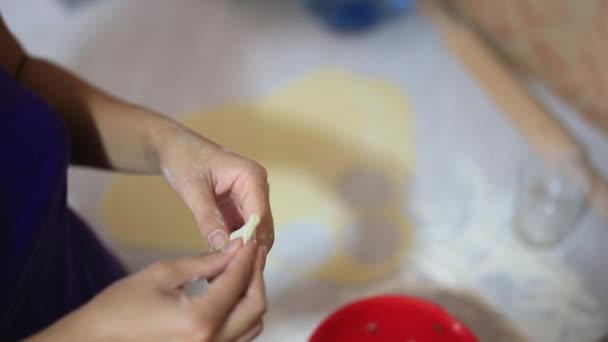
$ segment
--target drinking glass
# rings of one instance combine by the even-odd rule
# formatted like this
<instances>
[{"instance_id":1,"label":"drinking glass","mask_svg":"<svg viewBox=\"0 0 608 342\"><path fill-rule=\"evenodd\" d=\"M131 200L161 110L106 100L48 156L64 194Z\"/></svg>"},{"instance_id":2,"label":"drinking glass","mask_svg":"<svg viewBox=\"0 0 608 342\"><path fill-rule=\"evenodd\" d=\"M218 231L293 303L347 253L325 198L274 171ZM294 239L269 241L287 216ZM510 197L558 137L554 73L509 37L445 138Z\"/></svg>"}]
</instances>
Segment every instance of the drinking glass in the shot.
<instances>
[{"instance_id":1,"label":"drinking glass","mask_svg":"<svg viewBox=\"0 0 608 342\"><path fill-rule=\"evenodd\" d=\"M572 232L576 227L586 208L587 198L591 189L590 179L578 157L566 157L552 160L536 160L526 163L520 176L518 193L516 197L514 220L514 226L516 231L523 240L532 245L539 246L551 246L557 244Z\"/></svg>"}]
</instances>

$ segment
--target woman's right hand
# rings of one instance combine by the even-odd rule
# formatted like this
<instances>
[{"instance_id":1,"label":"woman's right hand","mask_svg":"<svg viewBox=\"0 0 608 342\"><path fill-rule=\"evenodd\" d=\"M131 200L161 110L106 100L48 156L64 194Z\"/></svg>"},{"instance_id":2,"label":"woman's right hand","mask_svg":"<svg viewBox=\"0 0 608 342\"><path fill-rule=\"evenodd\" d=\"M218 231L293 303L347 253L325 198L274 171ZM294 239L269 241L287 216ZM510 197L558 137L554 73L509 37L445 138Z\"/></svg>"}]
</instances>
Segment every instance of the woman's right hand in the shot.
<instances>
[{"instance_id":1,"label":"woman's right hand","mask_svg":"<svg viewBox=\"0 0 608 342\"><path fill-rule=\"evenodd\" d=\"M262 332L262 318L266 309L265 288L262 274L266 255L265 247L258 248L255 242L251 241L245 245L239 239L230 242L224 250L193 257L158 263L119 281L105 289L84 306L70 314L39 334L32 337L31 341L43 340L80 341L250 341ZM191 297L185 293L183 286L194 279L207 279L216 277L203 294Z\"/></svg>"}]
</instances>

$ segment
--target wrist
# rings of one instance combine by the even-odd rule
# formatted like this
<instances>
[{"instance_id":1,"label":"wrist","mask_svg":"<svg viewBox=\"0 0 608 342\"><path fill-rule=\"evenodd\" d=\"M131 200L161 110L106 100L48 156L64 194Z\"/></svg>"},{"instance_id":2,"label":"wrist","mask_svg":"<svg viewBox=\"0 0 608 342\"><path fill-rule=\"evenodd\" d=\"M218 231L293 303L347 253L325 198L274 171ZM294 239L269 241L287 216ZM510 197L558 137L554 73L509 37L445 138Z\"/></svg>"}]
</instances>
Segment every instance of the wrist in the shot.
<instances>
[{"instance_id":1,"label":"wrist","mask_svg":"<svg viewBox=\"0 0 608 342\"><path fill-rule=\"evenodd\" d=\"M171 153L170 151L177 140L187 132L187 129L176 122L159 114L158 117L150 126L147 130L148 151L146 153L151 162L154 166L156 172L161 171L165 160L167 160L167 156Z\"/></svg>"},{"instance_id":2,"label":"wrist","mask_svg":"<svg viewBox=\"0 0 608 342\"><path fill-rule=\"evenodd\" d=\"M150 140L155 160L160 171L169 168L173 165L191 161L199 158L208 159L215 151L219 150L219 146L176 122L169 119L164 118L163 122L158 125L150 131Z\"/></svg>"}]
</instances>

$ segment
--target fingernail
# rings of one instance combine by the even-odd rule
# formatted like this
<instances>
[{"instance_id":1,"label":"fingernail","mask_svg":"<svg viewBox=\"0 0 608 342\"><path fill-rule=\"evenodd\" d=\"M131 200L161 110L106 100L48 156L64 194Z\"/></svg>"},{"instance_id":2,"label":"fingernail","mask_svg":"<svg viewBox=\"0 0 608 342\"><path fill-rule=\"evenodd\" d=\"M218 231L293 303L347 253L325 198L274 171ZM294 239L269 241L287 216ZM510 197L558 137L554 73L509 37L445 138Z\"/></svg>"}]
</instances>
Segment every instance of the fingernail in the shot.
<instances>
[{"instance_id":1,"label":"fingernail","mask_svg":"<svg viewBox=\"0 0 608 342\"><path fill-rule=\"evenodd\" d=\"M222 249L223 252L230 252L234 251L242 246L242 239L238 238L240 239L235 239L228 242Z\"/></svg>"},{"instance_id":2,"label":"fingernail","mask_svg":"<svg viewBox=\"0 0 608 342\"><path fill-rule=\"evenodd\" d=\"M221 229L217 229L210 233L208 237L208 241L213 250L217 250L221 249L225 246L228 241L228 237L226 233L222 230Z\"/></svg>"}]
</instances>

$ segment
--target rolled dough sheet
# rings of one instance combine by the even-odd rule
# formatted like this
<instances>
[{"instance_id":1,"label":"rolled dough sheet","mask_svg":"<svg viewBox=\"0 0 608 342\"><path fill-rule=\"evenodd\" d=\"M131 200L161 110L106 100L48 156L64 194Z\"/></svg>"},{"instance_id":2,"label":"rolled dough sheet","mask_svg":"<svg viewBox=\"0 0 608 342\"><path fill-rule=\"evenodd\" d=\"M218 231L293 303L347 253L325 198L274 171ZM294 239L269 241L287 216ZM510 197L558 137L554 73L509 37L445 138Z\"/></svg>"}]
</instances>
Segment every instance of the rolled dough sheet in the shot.
<instances>
[{"instance_id":1,"label":"rolled dough sheet","mask_svg":"<svg viewBox=\"0 0 608 342\"><path fill-rule=\"evenodd\" d=\"M288 272L299 272L326 279L357 282L384 275L398 265L410 242L411 232L409 223L401 209L401 195L413 166L413 150L411 142L411 116L407 100L402 90L389 83L338 70L324 70L306 76L282 87L255 103L232 104L216 109L187 116L182 122L188 127L240 154L258 161L268 169L271 192L271 204L275 221L276 241L270 261L283 265ZM103 203L102 216L111 238L127 248L164 251L197 252L206 247L206 239L201 238L191 213L160 177L140 176L118 176L108 189ZM374 222L385 220L385 226L396 227L394 249L382 259L374 258L373 262L362 260L351 252L384 247L372 245L364 247L366 241L356 241L357 248L348 248L344 242L348 240L343 234L354 234L350 226L362 227L358 222ZM330 257L311 269L294 267L290 259L306 259L310 256L296 251L315 250L316 245L302 246L305 242L281 230L287 225L304 221L318 223L330 231L332 250L325 253ZM370 169L394 191L377 206L365 207L371 190L365 188L343 191L345 177L361 168ZM366 234L383 234L370 225ZM289 252L280 253L282 246ZM299 243L301 248L289 248Z\"/></svg>"}]
</instances>

